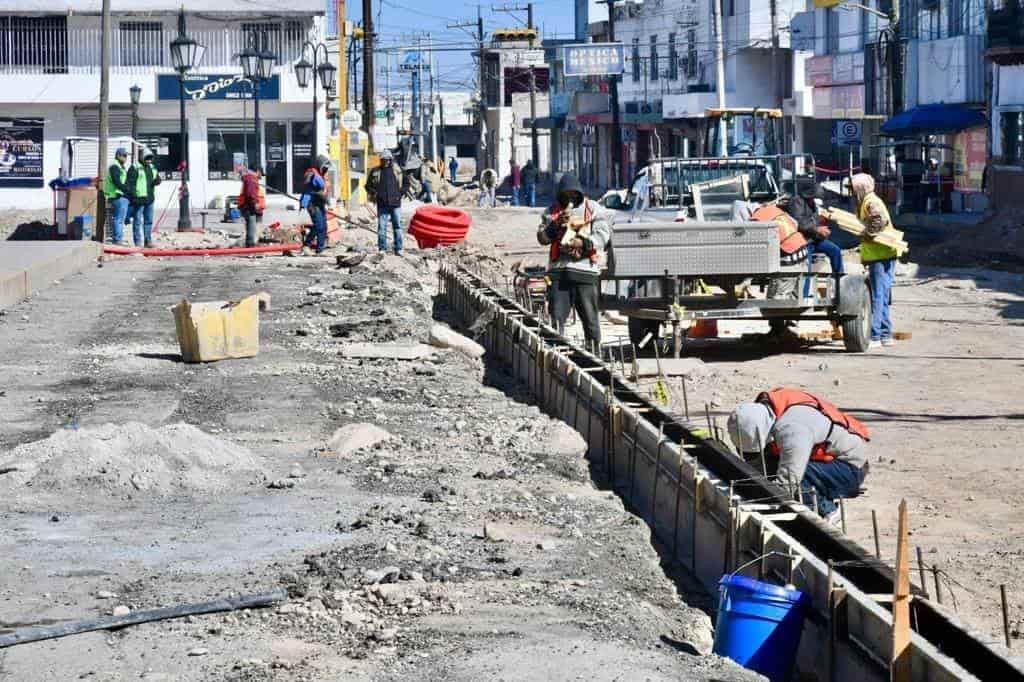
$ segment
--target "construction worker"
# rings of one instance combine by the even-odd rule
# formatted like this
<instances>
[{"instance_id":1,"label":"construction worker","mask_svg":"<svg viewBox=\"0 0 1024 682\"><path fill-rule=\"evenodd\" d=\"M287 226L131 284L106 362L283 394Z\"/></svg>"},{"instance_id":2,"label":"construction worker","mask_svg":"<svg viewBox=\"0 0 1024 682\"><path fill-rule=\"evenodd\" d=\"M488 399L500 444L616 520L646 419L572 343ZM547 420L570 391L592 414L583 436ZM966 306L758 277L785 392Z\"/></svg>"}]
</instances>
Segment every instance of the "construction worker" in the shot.
<instances>
[{"instance_id":1,"label":"construction worker","mask_svg":"<svg viewBox=\"0 0 1024 682\"><path fill-rule=\"evenodd\" d=\"M526 162L521 171L521 177L525 198L525 204L533 208L536 204L536 189L539 173L532 159Z\"/></svg>"},{"instance_id":2,"label":"construction worker","mask_svg":"<svg viewBox=\"0 0 1024 682\"><path fill-rule=\"evenodd\" d=\"M394 236L393 245L395 255L401 255L403 246L400 210L402 197L408 189L408 179L399 167L394 164L392 150L385 149L380 154L380 165L370 171L366 184L366 190L369 200L376 203L378 214L378 248L381 253L388 251L387 224L390 219Z\"/></svg>"},{"instance_id":3,"label":"construction worker","mask_svg":"<svg viewBox=\"0 0 1024 682\"><path fill-rule=\"evenodd\" d=\"M130 202L130 208L133 226L133 240L135 247L152 248L153 206L155 199L155 187L160 184L162 180L158 171L153 167L154 155L151 151L147 150L143 154L141 164L134 164L128 171L125 184Z\"/></svg>"},{"instance_id":4,"label":"construction worker","mask_svg":"<svg viewBox=\"0 0 1024 682\"><path fill-rule=\"evenodd\" d=\"M872 307L869 349L877 349L881 347L894 345L890 308L891 290L894 278L897 253L896 249L874 241L874 237L887 230L893 229L892 220L883 200L874 193L875 186L874 179L867 173L858 173L851 178L851 187L858 204L858 217L866 228L861 237L860 250L861 262L868 268Z\"/></svg>"},{"instance_id":5,"label":"construction worker","mask_svg":"<svg viewBox=\"0 0 1024 682\"><path fill-rule=\"evenodd\" d=\"M513 158L510 162L510 172L509 179L511 191L511 206L520 206L521 178L521 168Z\"/></svg>"},{"instance_id":6,"label":"construction worker","mask_svg":"<svg viewBox=\"0 0 1024 682\"><path fill-rule=\"evenodd\" d=\"M312 229L306 236L304 240L304 249L314 249L317 256L327 248L327 225L326 221L327 189L326 176L330 169L330 160L325 156L321 155L313 159L310 167L305 171L303 193L300 199L300 206L306 209L312 221Z\"/></svg>"},{"instance_id":7,"label":"construction worker","mask_svg":"<svg viewBox=\"0 0 1024 682\"><path fill-rule=\"evenodd\" d=\"M123 232L125 220L127 218L130 204L126 188L128 151L120 146L115 152L115 161L109 168L104 181L103 191L106 198L110 203L112 220L112 230L111 239L113 243L118 244L124 243L124 237Z\"/></svg>"},{"instance_id":8,"label":"construction worker","mask_svg":"<svg viewBox=\"0 0 1024 682\"><path fill-rule=\"evenodd\" d=\"M578 179L571 173L565 173L560 180L556 194L556 202L544 213L537 237L539 243L550 247L548 275L551 282L548 291L550 313L562 333L571 308L575 310L583 325L584 334L588 348L597 351L600 341L599 287L600 268L597 260L611 237L610 225L601 205L585 197Z\"/></svg>"},{"instance_id":9,"label":"construction worker","mask_svg":"<svg viewBox=\"0 0 1024 682\"><path fill-rule=\"evenodd\" d=\"M450 183L455 186L459 165L457 160L453 155L450 159L448 166L450 173Z\"/></svg>"},{"instance_id":10,"label":"construction worker","mask_svg":"<svg viewBox=\"0 0 1024 682\"><path fill-rule=\"evenodd\" d=\"M795 388L776 388L759 394L754 402L740 404L728 419L728 432L738 453L766 475L776 475L784 483L799 484L804 504L816 508L820 515L834 522L839 512L833 500L857 496L868 470L866 444L870 437L867 427L857 419L841 411L833 404L810 393Z\"/></svg>"},{"instance_id":11,"label":"construction worker","mask_svg":"<svg viewBox=\"0 0 1024 682\"><path fill-rule=\"evenodd\" d=\"M809 270L812 266L813 254L822 253L828 257L832 272L841 274L845 272L845 268L841 248L829 239L832 230L820 217L818 211L818 202L822 195L820 187L814 180L808 179L798 182L796 194L787 201L784 207L786 211L797 223L798 230L807 239L808 260Z\"/></svg>"},{"instance_id":12,"label":"construction worker","mask_svg":"<svg viewBox=\"0 0 1024 682\"><path fill-rule=\"evenodd\" d=\"M478 207L488 206L495 209L496 203L497 175L495 170L487 168L481 174L480 182L481 188L478 200Z\"/></svg>"},{"instance_id":13,"label":"construction worker","mask_svg":"<svg viewBox=\"0 0 1024 682\"><path fill-rule=\"evenodd\" d=\"M265 208L265 195L260 184L260 180L262 176L262 168L258 167L243 172L241 190L237 198L237 203L246 226L245 243L246 248L256 246L258 242L258 217L263 215Z\"/></svg>"}]
</instances>

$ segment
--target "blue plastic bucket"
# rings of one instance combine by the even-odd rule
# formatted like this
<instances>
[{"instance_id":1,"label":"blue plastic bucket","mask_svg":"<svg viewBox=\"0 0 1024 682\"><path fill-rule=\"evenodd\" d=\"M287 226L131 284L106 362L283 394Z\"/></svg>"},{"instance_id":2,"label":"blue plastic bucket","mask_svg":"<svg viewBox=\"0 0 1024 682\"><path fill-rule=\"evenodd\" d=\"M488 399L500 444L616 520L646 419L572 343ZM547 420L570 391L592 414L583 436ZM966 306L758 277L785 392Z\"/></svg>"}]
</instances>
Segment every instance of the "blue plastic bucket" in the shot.
<instances>
[{"instance_id":1,"label":"blue plastic bucket","mask_svg":"<svg viewBox=\"0 0 1024 682\"><path fill-rule=\"evenodd\" d=\"M713 651L767 677L772 682L790 682L803 627L805 610L810 600L800 591L762 582L740 575L724 576L719 584L720 594Z\"/></svg>"}]
</instances>

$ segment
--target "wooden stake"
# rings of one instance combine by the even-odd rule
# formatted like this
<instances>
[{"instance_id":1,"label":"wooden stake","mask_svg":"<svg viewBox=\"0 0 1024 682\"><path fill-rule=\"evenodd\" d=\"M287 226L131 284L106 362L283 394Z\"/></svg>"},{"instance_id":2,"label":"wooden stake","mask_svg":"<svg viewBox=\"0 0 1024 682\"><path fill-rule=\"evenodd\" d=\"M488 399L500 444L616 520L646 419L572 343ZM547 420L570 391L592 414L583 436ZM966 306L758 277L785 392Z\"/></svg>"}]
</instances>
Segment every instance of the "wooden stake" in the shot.
<instances>
[{"instance_id":1,"label":"wooden stake","mask_svg":"<svg viewBox=\"0 0 1024 682\"><path fill-rule=\"evenodd\" d=\"M937 564L933 564L932 569L935 587L935 592L937 604L943 604L941 587L939 575L939 568Z\"/></svg>"},{"instance_id":2,"label":"wooden stake","mask_svg":"<svg viewBox=\"0 0 1024 682\"><path fill-rule=\"evenodd\" d=\"M905 500L902 500L899 507L894 593L893 594L893 652L891 674L891 682L911 682L910 617L910 591L907 505Z\"/></svg>"},{"instance_id":3,"label":"wooden stake","mask_svg":"<svg viewBox=\"0 0 1024 682\"><path fill-rule=\"evenodd\" d=\"M1011 640L1009 618L1008 603L1007 599L1006 584L1000 585L1000 590L1002 613L1003 623L1005 642L1008 649L1011 649Z\"/></svg>"},{"instance_id":4,"label":"wooden stake","mask_svg":"<svg viewBox=\"0 0 1024 682\"><path fill-rule=\"evenodd\" d=\"M881 559L879 534L876 509L871 511L873 528L874 542L876 553L876 558Z\"/></svg>"}]
</instances>

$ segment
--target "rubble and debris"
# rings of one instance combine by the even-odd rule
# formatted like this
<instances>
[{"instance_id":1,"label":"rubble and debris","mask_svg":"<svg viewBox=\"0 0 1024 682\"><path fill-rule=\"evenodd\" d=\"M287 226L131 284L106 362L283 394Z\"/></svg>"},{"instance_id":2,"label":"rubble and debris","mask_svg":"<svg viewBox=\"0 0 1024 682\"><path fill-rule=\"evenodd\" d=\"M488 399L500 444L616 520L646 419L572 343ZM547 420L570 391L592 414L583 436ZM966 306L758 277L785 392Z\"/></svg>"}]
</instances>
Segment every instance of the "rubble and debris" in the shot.
<instances>
[{"instance_id":1,"label":"rubble and debris","mask_svg":"<svg viewBox=\"0 0 1024 682\"><path fill-rule=\"evenodd\" d=\"M340 456L347 456L359 450L372 447L394 437L389 432L373 424L367 423L354 423L342 427L335 431L328 442L328 446Z\"/></svg>"}]
</instances>

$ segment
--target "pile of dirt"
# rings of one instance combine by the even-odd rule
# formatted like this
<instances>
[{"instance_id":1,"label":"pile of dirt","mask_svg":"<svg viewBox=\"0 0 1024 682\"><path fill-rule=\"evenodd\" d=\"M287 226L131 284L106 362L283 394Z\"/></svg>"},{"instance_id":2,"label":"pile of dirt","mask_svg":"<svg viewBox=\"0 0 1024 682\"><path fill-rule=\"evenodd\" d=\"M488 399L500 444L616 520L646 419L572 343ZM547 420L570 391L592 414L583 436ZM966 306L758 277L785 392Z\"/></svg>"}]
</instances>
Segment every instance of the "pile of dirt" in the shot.
<instances>
[{"instance_id":1,"label":"pile of dirt","mask_svg":"<svg viewBox=\"0 0 1024 682\"><path fill-rule=\"evenodd\" d=\"M89 428L61 430L42 440L21 445L0 456L0 472L7 471L0 478L0 490L9 493L24 486L47 492L75 491L84 495L118 493L132 495L141 494L153 496L211 493L264 482L268 474L249 450L217 438L185 423L154 428L135 422L120 425L110 424Z\"/></svg>"},{"instance_id":2,"label":"pile of dirt","mask_svg":"<svg viewBox=\"0 0 1024 682\"><path fill-rule=\"evenodd\" d=\"M988 214L979 224L961 227L946 240L924 251L916 261L925 264L952 267L990 267L998 269L1024 270L1024 217L1019 211L1006 209Z\"/></svg>"}]
</instances>

